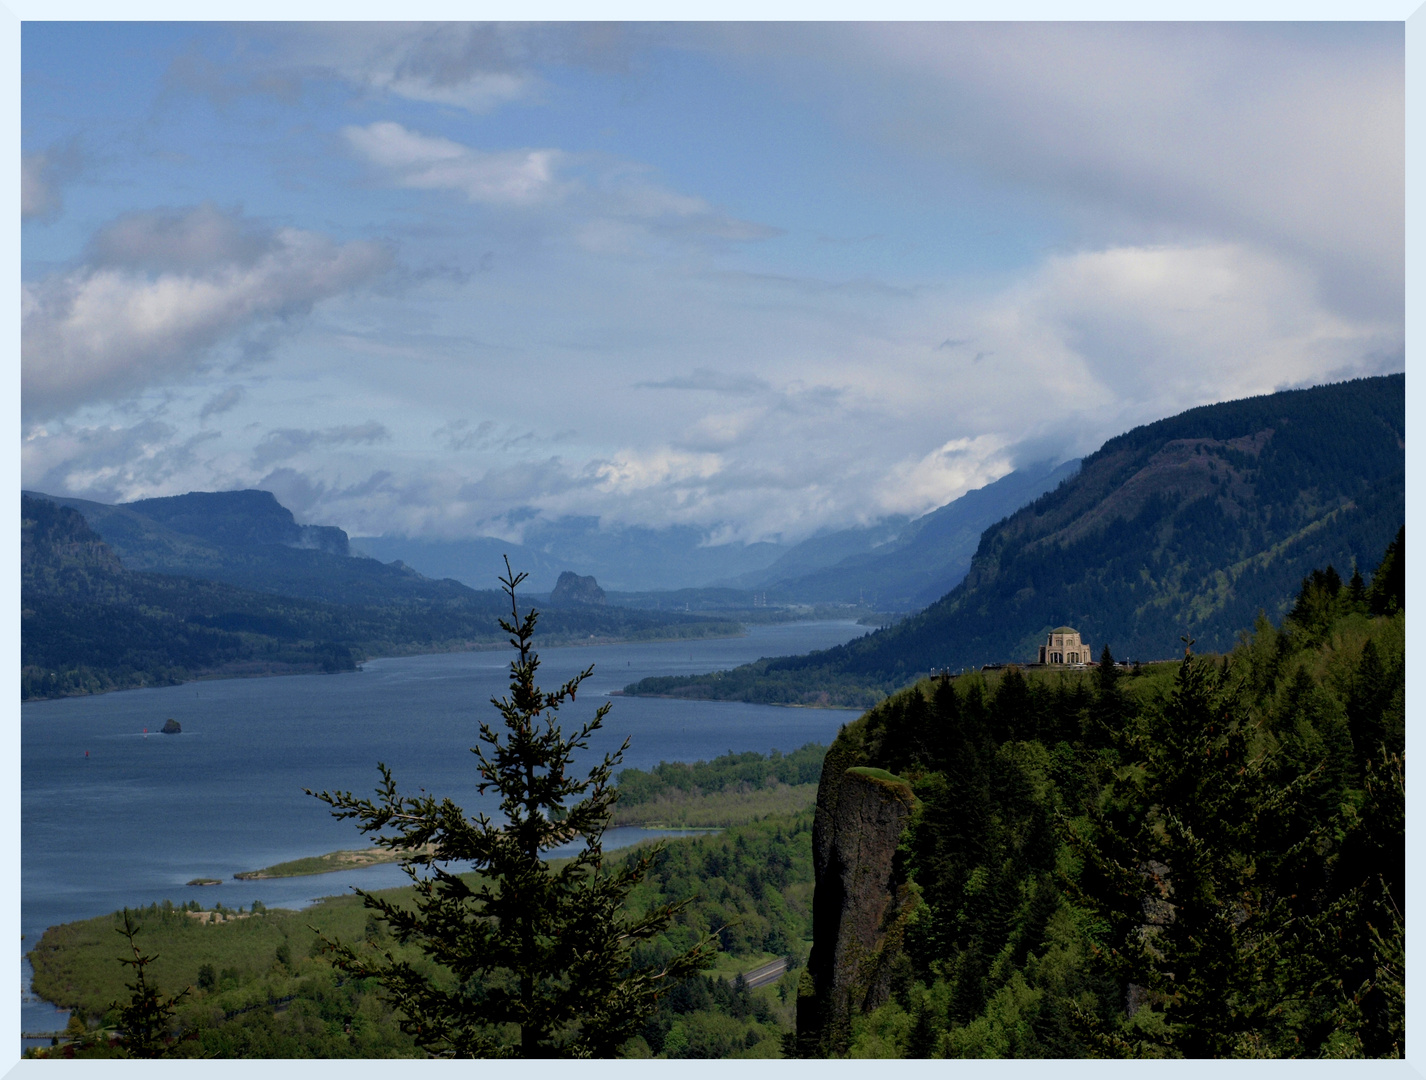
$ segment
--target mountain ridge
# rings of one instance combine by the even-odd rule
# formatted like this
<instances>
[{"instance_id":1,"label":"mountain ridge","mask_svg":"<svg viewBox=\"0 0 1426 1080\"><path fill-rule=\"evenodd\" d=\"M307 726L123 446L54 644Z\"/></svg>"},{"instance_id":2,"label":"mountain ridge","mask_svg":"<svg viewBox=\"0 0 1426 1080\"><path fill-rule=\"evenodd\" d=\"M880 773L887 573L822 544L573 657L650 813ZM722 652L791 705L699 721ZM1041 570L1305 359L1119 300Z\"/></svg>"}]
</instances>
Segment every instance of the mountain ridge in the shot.
<instances>
[{"instance_id":1,"label":"mountain ridge","mask_svg":"<svg viewBox=\"0 0 1426 1080\"><path fill-rule=\"evenodd\" d=\"M1397 532L1405 513L1405 417L1404 374L1283 392L1193 409L1116 436L1083 460L1077 475L985 531L963 582L917 615L840 647L806 656L774 658L728 672L634 684L626 692L763 701L866 705L928 670L1030 660L1043 634L1056 625L1073 624L1097 647L1108 643L1117 655L1152 659L1174 655L1181 636L1196 638L1201 650L1224 650L1261 609L1273 620L1284 616L1303 576L1313 567L1340 563L1344 577L1354 563L1365 573Z\"/></svg>"}]
</instances>

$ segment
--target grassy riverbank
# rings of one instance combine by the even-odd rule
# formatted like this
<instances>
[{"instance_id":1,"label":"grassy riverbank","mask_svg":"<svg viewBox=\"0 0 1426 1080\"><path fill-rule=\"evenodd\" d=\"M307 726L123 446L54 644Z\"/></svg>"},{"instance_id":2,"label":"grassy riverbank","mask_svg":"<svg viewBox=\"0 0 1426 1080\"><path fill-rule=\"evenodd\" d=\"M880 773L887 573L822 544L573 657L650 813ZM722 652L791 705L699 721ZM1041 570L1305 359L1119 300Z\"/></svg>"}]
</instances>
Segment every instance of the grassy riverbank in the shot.
<instances>
[{"instance_id":1,"label":"grassy riverbank","mask_svg":"<svg viewBox=\"0 0 1426 1080\"><path fill-rule=\"evenodd\" d=\"M670 841L628 903L634 912L670 901L690 900L666 933L640 946L639 962L656 962L711 934L720 950L712 971L671 988L659 1010L625 1049L632 1056L689 1057L777 1057L794 1023L796 974L751 992L733 978L779 956L800 963L811 943L811 810L825 747L811 744L786 755L731 754L702 763L661 763L655 770L623 770L615 823L720 828L720 833ZM355 895L326 898L299 912L253 904L249 910L166 903L138 911L139 946L154 959L145 974L165 995L187 990L178 1012L179 1053L225 1057L374 1057L419 1056L377 984L342 976L329 962L324 939L353 943L425 966L425 957L397 942ZM49 928L30 953L37 996L75 1011L90 1033L56 1052L105 1057L113 1052L102 1032L115 1022L114 1003L129 999L120 913ZM251 880L322 873L397 860L393 852L371 847L293 860L241 875ZM382 891L399 903L413 895L409 887Z\"/></svg>"},{"instance_id":2,"label":"grassy riverbank","mask_svg":"<svg viewBox=\"0 0 1426 1080\"><path fill-rule=\"evenodd\" d=\"M810 743L790 754L745 752L694 763L662 763L653 770L625 769L618 775L620 798L615 805L612 825L676 829L719 829L746 825L769 817L794 815L813 808L825 746ZM282 862L265 868L234 874L237 880L258 880L315 875L401 861L408 853L373 847L357 850L344 850ZM197 879L189 884L217 884L217 879Z\"/></svg>"},{"instance_id":3,"label":"grassy riverbank","mask_svg":"<svg viewBox=\"0 0 1426 1080\"><path fill-rule=\"evenodd\" d=\"M374 1057L419 1056L376 984L343 976L331 967L321 939L338 939L426 965L425 958L399 944L353 895L325 899L304 910L200 908L198 903L154 905L137 913L139 946L155 959L145 974L166 995L189 989L179 1009L180 1053L226 1057ZM629 903L634 911L670 900L693 899L665 934L640 948L644 963L712 934L721 950L713 971L671 988L662 1007L626 1049L633 1056L775 1057L781 1053L782 1036L792 1028L796 975L752 992L728 980L777 956L805 957L811 934L811 813L766 818L710 836L671 841ZM96 1035L78 1043L79 1056L106 1056L111 1052L99 1032L114 1022L113 1004L129 997L119 913L50 928L31 952L35 994L76 1012ZM412 893L405 887L382 892L398 901Z\"/></svg>"}]
</instances>

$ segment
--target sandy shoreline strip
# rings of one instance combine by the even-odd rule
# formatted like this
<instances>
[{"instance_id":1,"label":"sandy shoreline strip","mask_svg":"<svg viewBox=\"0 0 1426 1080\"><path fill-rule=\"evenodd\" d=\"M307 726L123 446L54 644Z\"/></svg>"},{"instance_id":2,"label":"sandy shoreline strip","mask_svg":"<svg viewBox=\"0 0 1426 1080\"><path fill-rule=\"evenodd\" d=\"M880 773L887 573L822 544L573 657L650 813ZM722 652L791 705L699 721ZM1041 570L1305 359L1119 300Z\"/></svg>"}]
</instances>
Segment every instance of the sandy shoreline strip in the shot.
<instances>
[{"instance_id":1,"label":"sandy shoreline strip","mask_svg":"<svg viewBox=\"0 0 1426 1080\"><path fill-rule=\"evenodd\" d=\"M316 875L347 870L360 869L371 866L404 861L416 855L429 854L433 849L428 845L420 849L395 851L390 849L375 847L357 850L343 850L281 863L257 870L235 873L233 879L245 881Z\"/></svg>"}]
</instances>

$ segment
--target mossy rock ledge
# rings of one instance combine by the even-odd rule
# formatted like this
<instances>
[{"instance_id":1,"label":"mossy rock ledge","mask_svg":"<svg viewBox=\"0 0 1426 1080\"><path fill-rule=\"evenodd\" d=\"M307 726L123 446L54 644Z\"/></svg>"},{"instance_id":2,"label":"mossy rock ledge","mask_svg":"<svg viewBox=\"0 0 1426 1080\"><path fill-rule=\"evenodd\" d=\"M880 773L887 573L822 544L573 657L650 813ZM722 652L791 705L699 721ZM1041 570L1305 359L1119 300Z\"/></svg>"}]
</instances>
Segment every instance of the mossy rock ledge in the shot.
<instances>
[{"instance_id":1,"label":"mossy rock ledge","mask_svg":"<svg viewBox=\"0 0 1426 1080\"><path fill-rule=\"evenodd\" d=\"M170 717L160 730L164 734L176 734L181 733L182 729L180 723Z\"/></svg>"}]
</instances>

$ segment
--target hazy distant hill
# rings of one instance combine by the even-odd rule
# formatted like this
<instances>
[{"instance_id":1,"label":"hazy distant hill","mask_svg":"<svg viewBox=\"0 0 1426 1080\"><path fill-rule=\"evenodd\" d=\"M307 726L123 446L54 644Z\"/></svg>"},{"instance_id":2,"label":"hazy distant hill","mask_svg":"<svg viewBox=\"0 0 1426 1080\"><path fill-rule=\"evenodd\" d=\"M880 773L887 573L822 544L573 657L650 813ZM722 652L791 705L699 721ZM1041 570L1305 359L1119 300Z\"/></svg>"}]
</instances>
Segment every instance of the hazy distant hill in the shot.
<instances>
[{"instance_id":1,"label":"hazy distant hill","mask_svg":"<svg viewBox=\"0 0 1426 1080\"><path fill-rule=\"evenodd\" d=\"M1060 464L1048 461L1022 468L914 520L892 519L874 528L848 531L800 544L755 578L770 602L824 603L861 603L881 611L918 610L946 593L966 576L982 531L1075 474L1079 461ZM837 549L839 540L842 546L858 545L860 549L818 567L817 558Z\"/></svg>"},{"instance_id":2,"label":"hazy distant hill","mask_svg":"<svg viewBox=\"0 0 1426 1080\"><path fill-rule=\"evenodd\" d=\"M166 685L200 675L352 670L356 662L351 647L331 640L339 613L329 605L295 602L218 583L126 570L114 553L74 509L24 494L21 507L21 671L23 699L150 685Z\"/></svg>"},{"instance_id":3,"label":"hazy distant hill","mask_svg":"<svg viewBox=\"0 0 1426 1080\"><path fill-rule=\"evenodd\" d=\"M1119 657L1165 658L1181 652L1180 634L1197 638L1197 651L1225 649L1260 610L1279 620L1310 569L1334 564L1346 578L1354 563L1367 575L1405 519L1404 376L1396 374L1197 408L1113 438L1084 460L1077 475L984 533L965 581L918 616L830 651L763 661L716 676L644 681L630 691L751 700L867 702L931 669L1030 659L1048 629L1066 623L1078 628L1097 650L1107 643Z\"/></svg>"},{"instance_id":4,"label":"hazy distant hill","mask_svg":"<svg viewBox=\"0 0 1426 1080\"><path fill-rule=\"evenodd\" d=\"M853 527L816 535L786 548L776 561L765 567L736 576L720 583L727 587L762 590L799 579L815 572L867 554L895 542L913 526L913 520L904 515L893 515L869 525Z\"/></svg>"},{"instance_id":5,"label":"hazy distant hill","mask_svg":"<svg viewBox=\"0 0 1426 1080\"><path fill-rule=\"evenodd\" d=\"M348 537L339 527L298 525L289 511L269 491L248 491L202 492L115 505L39 493L30 493L75 509L103 537L128 569L203 578L287 596L338 603L445 602L480 603L491 613L504 609L493 578L479 597L457 582L428 579L406 567L349 555Z\"/></svg>"}]
</instances>

